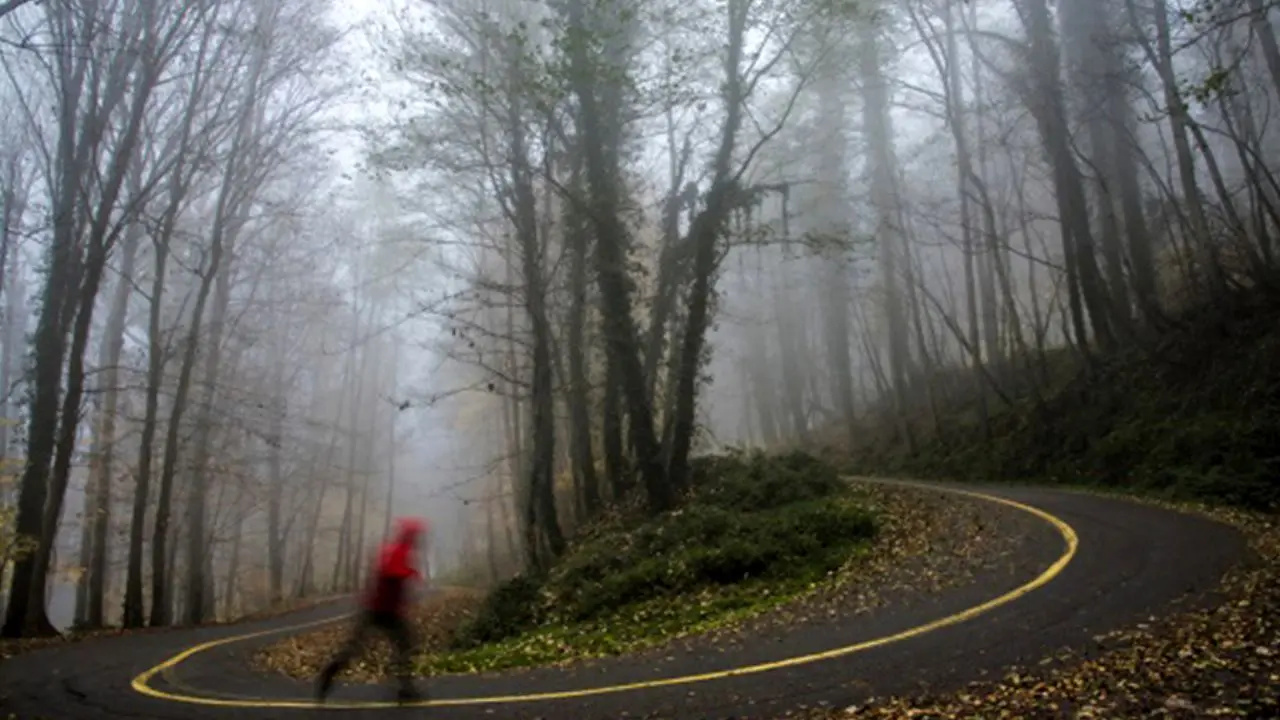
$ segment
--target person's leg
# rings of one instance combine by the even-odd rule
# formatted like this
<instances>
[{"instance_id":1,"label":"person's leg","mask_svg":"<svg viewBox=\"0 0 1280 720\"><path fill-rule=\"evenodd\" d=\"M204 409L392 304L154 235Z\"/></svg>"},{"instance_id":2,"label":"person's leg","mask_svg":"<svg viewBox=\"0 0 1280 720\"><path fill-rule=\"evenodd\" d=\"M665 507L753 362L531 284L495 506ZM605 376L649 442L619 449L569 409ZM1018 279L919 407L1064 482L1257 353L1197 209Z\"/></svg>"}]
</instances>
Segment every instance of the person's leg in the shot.
<instances>
[{"instance_id":1,"label":"person's leg","mask_svg":"<svg viewBox=\"0 0 1280 720\"><path fill-rule=\"evenodd\" d=\"M393 655L393 668L399 684L399 695L401 699L416 699L422 696L414 684L412 669L412 657L413 641L410 627L403 617L395 614L388 614L379 618L380 625L387 634L392 645Z\"/></svg>"},{"instance_id":2,"label":"person's leg","mask_svg":"<svg viewBox=\"0 0 1280 720\"><path fill-rule=\"evenodd\" d=\"M362 611L357 617L351 633L343 646L326 667L322 671L318 682L317 693L319 699L324 700L331 688L334 679L351 661L362 649L364 637L370 624L370 617L368 613Z\"/></svg>"}]
</instances>

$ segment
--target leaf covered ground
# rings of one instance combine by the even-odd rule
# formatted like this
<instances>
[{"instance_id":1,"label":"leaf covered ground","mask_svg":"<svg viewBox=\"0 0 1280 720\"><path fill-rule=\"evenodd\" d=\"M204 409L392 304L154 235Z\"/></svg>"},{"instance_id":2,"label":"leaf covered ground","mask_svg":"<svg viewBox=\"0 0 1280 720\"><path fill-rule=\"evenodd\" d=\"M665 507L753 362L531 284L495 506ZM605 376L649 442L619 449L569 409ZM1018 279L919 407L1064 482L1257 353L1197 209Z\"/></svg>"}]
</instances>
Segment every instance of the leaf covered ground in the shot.
<instances>
[{"instance_id":1,"label":"leaf covered ground","mask_svg":"<svg viewBox=\"0 0 1280 720\"><path fill-rule=\"evenodd\" d=\"M288 638L261 651L254 656L254 665L261 669L298 677L314 678L347 638L351 630L350 623L334 623L305 634ZM483 596L480 591L467 588L445 587L432 594L416 606L411 616L412 633L421 650L427 652L438 652L447 648L454 632L472 618ZM348 672L352 677L372 679L389 675L391 657L390 646L382 636L376 634L366 646L362 655L353 662Z\"/></svg>"},{"instance_id":2,"label":"leaf covered ground","mask_svg":"<svg viewBox=\"0 0 1280 720\"><path fill-rule=\"evenodd\" d=\"M786 716L808 720L866 719L917 720L1060 718L1133 720L1152 718L1241 718L1264 720L1280 719L1280 520L1273 516L1201 509L1206 514L1239 527L1247 534L1256 558L1226 575L1217 600L1199 609L1159 618L1098 638L1101 649L1084 658L1064 649L1033 668L1012 668L1001 681L976 683L954 693L878 699L857 707L808 711Z\"/></svg>"},{"instance_id":3,"label":"leaf covered ground","mask_svg":"<svg viewBox=\"0 0 1280 720\"><path fill-rule=\"evenodd\" d=\"M592 621L553 625L490 644L458 650L451 638L472 623L478 604L476 594L438 596L415 612L419 634L426 637L419 669L424 674L479 671L586 660L624 653L661 652L672 644L724 643L768 629L835 612L854 613L867 611L904 592L929 593L963 582L982 569L1013 558L1032 521L1003 508L934 491L859 483L852 491L858 505L878 518L878 536L825 576L799 585L782 584L711 588L692 595L657 600L630 607L626 619L614 614ZM259 654L257 665L297 677L312 677L344 638L345 628L333 627L280 642ZM385 674L387 650L380 640L350 672L354 680L377 680Z\"/></svg>"}]
</instances>

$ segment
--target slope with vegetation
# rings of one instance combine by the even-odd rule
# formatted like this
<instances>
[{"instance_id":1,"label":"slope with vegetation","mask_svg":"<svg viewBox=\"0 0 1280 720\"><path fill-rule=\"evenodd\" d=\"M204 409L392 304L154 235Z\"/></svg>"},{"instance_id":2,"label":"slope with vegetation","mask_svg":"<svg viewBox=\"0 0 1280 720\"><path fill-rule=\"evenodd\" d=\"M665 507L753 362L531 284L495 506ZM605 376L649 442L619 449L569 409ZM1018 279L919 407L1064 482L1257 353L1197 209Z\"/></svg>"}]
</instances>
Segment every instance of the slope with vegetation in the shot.
<instances>
[{"instance_id":1,"label":"slope with vegetation","mask_svg":"<svg viewBox=\"0 0 1280 720\"><path fill-rule=\"evenodd\" d=\"M1043 359L1056 365L1052 384L1039 384L1026 369L1020 373L1022 391L981 417L963 403L951 409L949 423L918 431L910 447L893 437L852 448L850 463L855 472L946 479L1007 480L1067 483L1268 511L1280 510L1280 326L1280 298L1253 292L1188 312L1176 324L1145 343L1085 364L1063 349Z\"/></svg>"},{"instance_id":2,"label":"slope with vegetation","mask_svg":"<svg viewBox=\"0 0 1280 720\"><path fill-rule=\"evenodd\" d=\"M798 453L777 457L743 453L701 458L694 464L694 488L676 509L654 518L636 508L614 512L583 529L559 562L543 575L513 578L485 594L454 587L432 595L411 611L411 620L422 640L420 667L423 672L468 672L569 662L624 653L668 654L678 648L698 650L785 631L796 624L861 613L970 582L980 573L1002 572L1041 528L1033 518L990 503L902 486L840 481L832 464ZM302 678L312 677L346 638L346 626L333 626L276 642L255 656L258 667ZM390 656L385 643L371 643L352 672L357 680L377 679L387 673Z\"/></svg>"},{"instance_id":3,"label":"slope with vegetation","mask_svg":"<svg viewBox=\"0 0 1280 720\"><path fill-rule=\"evenodd\" d=\"M580 655L614 654L675 636L698 632L789 600L837 570L876 536L876 520L832 466L804 454L795 453L778 457L733 455L698 459L692 466L690 491L679 508L656 516L620 512L604 517L578 535L561 559L542 575L517 577L493 589L473 621L459 631L454 647L460 652L426 660L427 669L448 671L546 663Z\"/></svg>"},{"instance_id":4,"label":"slope with vegetation","mask_svg":"<svg viewBox=\"0 0 1280 720\"><path fill-rule=\"evenodd\" d=\"M738 454L700 458L693 464L690 489L676 508L656 516L638 507L619 507L581 530L558 561L541 574L520 575L499 585L466 612L441 613L441 607L463 608L456 590L443 601L430 600L419 614L428 616L418 627L438 636L442 621L450 634L446 642L428 643L422 669L433 673L500 669L624 652L729 623L784 603L824 581L872 543L877 534L877 519L858 491L839 477L834 466L806 454L794 453L778 457ZM267 653L267 666L287 666L290 662L270 657L322 656L309 648L331 646L337 638L322 633L284 642L282 651Z\"/></svg>"},{"instance_id":5,"label":"slope with vegetation","mask_svg":"<svg viewBox=\"0 0 1280 720\"><path fill-rule=\"evenodd\" d=\"M1276 514L1280 507L1280 353L1280 297L1256 290L1199 304L1145 339L1110 355L1084 358L1067 349L1016 360L1029 362L1002 377L1007 402L982 413L973 397L943 409L949 423L919 422L909 445L891 434L868 432L869 441L840 451L850 472L932 478L1053 483L1134 496L1181 511L1199 513L1241 529L1255 556L1228 574L1212 603L1098 637L1098 646L1085 658L1078 648L1065 648L1028 668L1010 668L1001 680L977 682L959 691L874 699L863 706L789 713L788 718L962 718L1059 716L1144 718L1273 717L1280 713L1280 523Z\"/></svg>"}]
</instances>

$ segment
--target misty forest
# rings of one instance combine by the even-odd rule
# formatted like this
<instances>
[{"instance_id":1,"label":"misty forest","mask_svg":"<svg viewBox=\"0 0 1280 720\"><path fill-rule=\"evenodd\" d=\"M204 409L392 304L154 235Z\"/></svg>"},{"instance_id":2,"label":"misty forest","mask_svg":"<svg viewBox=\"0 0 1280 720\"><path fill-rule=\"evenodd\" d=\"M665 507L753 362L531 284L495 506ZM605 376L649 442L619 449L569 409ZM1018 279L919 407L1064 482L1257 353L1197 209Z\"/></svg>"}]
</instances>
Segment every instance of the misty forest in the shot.
<instances>
[{"instance_id":1,"label":"misty forest","mask_svg":"<svg viewBox=\"0 0 1280 720\"><path fill-rule=\"evenodd\" d=\"M654 599L619 586L576 550L624 519L670 517L713 474L732 464L762 483L817 473L1062 481L1076 471L1256 508L1273 507L1277 387L1276 359L1232 365L1239 384L1157 410L1090 441L1151 367L1161 383L1195 385L1204 347L1274 322L1280 278L1280 124L1280 54L1272 0L368 0L343 3L308 0L10 0L0 4L0 454L0 599L5 637L225 621L357 590L395 516L418 515L430 521L428 564L434 581L520 594L519 580L562 589L577 618L600 617L597 605ZM879 521L802 504L794 523L870 537ZM1171 429L1188 406L1218 402L1195 441ZM513 634L491 597L471 645ZM1235 443L1227 458L1201 462L1188 454ZM1131 447L1174 437L1159 459ZM773 533L733 518L731 532Z\"/></svg>"}]
</instances>

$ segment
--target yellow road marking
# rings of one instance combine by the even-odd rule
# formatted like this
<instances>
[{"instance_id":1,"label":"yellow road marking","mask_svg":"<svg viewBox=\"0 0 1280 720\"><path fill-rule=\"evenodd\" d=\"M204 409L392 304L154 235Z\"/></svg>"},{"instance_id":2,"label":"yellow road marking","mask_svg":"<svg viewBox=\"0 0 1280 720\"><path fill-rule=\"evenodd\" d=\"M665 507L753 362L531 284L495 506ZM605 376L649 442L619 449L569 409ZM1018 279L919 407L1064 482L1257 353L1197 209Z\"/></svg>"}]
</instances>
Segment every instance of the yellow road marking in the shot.
<instances>
[{"instance_id":1,"label":"yellow road marking","mask_svg":"<svg viewBox=\"0 0 1280 720\"><path fill-rule=\"evenodd\" d=\"M1077 552L1079 540L1073 528L1064 521L1048 512L1013 500L979 492L915 483L899 483L967 496L1011 507L1030 514L1053 526L1064 540L1065 548L1062 554L1036 578L998 597L952 615L892 634L846 646L771 662L718 671L608 686L600 686L564 691L509 695L435 699L406 703L391 701L331 701L321 704L309 699L285 700L213 697L173 693L151 687L149 682L158 674L168 674L177 665L197 654L220 646L274 634L282 634L334 622L338 619L328 619L234 636L195 645L136 676L131 687L138 693L159 699L190 704L235 708L305 709L310 708L353 709L504 704L566 699L704 682L783 669L841 657L917 637L947 627L965 622L1018 599L1045 585L1063 572Z\"/></svg>"}]
</instances>

